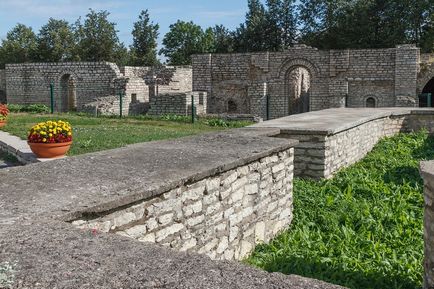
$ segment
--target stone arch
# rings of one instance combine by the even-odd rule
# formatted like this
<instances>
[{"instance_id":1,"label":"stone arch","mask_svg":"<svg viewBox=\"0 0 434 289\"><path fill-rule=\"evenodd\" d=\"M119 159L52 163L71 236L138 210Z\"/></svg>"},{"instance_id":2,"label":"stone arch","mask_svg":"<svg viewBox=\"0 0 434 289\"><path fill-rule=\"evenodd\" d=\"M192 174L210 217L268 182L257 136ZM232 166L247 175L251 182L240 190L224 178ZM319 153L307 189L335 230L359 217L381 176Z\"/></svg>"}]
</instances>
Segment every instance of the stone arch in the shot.
<instances>
[{"instance_id":1,"label":"stone arch","mask_svg":"<svg viewBox=\"0 0 434 289\"><path fill-rule=\"evenodd\" d=\"M434 78L434 63L429 63L431 64L423 63L425 64L421 64L421 69L418 75L417 80L417 93L418 95L422 93L425 87L432 78Z\"/></svg>"},{"instance_id":2,"label":"stone arch","mask_svg":"<svg viewBox=\"0 0 434 289\"><path fill-rule=\"evenodd\" d=\"M61 103L57 105L61 112L73 111L77 110L77 82L78 78L72 73L64 72L60 74L58 80L59 86L59 93L60 97L58 99Z\"/></svg>"},{"instance_id":3,"label":"stone arch","mask_svg":"<svg viewBox=\"0 0 434 289\"><path fill-rule=\"evenodd\" d=\"M291 70L296 67L303 67L308 70L312 78L317 78L320 73L320 71L318 67L313 63L306 59L300 58L295 58L291 59L287 59L281 66L279 70L279 77L282 78L286 76L287 72Z\"/></svg>"},{"instance_id":4,"label":"stone arch","mask_svg":"<svg viewBox=\"0 0 434 289\"><path fill-rule=\"evenodd\" d=\"M365 107L370 108L374 108L378 106L378 102L376 98L377 97L369 96L365 98Z\"/></svg>"}]
</instances>

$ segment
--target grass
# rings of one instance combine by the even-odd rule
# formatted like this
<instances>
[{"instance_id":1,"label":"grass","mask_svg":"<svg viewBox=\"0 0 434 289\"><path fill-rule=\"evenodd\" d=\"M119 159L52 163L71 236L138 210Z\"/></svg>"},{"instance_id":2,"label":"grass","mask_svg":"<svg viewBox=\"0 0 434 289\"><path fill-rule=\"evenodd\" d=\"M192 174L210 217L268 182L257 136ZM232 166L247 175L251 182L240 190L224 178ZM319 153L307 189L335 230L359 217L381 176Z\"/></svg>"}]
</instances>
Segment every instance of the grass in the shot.
<instances>
[{"instance_id":1,"label":"grass","mask_svg":"<svg viewBox=\"0 0 434 289\"><path fill-rule=\"evenodd\" d=\"M246 261L268 271L302 275L353 288L422 288L423 230L423 183L418 171L419 160L434 158L434 137L422 132L409 134L402 134L380 141L371 153L358 163L337 173L333 179L319 181L294 179L294 221L290 228L281 234L267 245L259 245Z\"/></svg>"},{"instance_id":2,"label":"grass","mask_svg":"<svg viewBox=\"0 0 434 289\"><path fill-rule=\"evenodd\" d=\"M216 131L231 127L239 127L251 124L248 122L230 122L212 119L207 119L201 120L194 124L189 123L189 118L185 117L171 116L165 116L161 118L143 117L129 117L121 119L112 117L95 117L77 114L57 114L51 115L43 114L11 113L8 118L8 124L2 129L23 139L26 139L28 131L31 126L39 122L50 120L62 120L70 122L73 127L73 144L68 155L75 155L116 148L135 143L167 139L176 138L208 132Z\"/></svg>"}]
</instances>

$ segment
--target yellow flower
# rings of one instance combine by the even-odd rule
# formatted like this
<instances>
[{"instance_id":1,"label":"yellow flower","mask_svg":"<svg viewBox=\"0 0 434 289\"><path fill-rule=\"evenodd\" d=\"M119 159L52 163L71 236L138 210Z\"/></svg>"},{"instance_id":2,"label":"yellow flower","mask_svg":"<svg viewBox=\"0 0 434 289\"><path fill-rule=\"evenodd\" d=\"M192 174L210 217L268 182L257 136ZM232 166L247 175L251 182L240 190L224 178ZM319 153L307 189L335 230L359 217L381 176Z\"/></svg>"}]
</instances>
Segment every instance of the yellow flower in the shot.
<instances>
[{"instance_id":1,"label":"yellow flower","mask_svg":"<svg viewBox=\"0 0 434 289\"><path fill-rule=\"evenodd\" d=\"M42 141L45 142L48 140L45 138L43 138Z\"/></svg>"}]
</instances>

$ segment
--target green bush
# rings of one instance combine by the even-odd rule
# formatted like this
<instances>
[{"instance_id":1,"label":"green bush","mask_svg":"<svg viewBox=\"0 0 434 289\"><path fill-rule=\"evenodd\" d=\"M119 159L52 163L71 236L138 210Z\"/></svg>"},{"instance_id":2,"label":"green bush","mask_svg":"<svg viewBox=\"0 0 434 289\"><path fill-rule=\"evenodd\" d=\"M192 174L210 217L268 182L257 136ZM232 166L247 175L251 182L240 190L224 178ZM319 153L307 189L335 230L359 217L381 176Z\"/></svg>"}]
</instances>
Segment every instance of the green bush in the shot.
<instances>
[{"instance_id":1,"label":"green bush","mask_svg":"<svg viewBox=\"0 0 434 289\"><path fill-rule=\"evenodd\" d=\"M434 159L434 137L422 132L409 134L402 134L381 140L372 151L362 161L338 172L333 179L319 181L294 179L294 220L290 228L267 245L259 245L247 262L269 271L277 271L289 274L296 274L320 279L352 288L422 288L423 232L423 183L417 168L421 159Z\"/></svg>"},{"instance_id":2,"label":"green bush","mask_svg":"<svg viewBox=\"0 0 434 289\"><path fill-rule=\"evenodd\" d=\"M23 105L19 104L8 104L9 111L15 113L20 112L39 113L47 113L51 110L46 105L40 104Z\"/></svg>"}]
</instances>

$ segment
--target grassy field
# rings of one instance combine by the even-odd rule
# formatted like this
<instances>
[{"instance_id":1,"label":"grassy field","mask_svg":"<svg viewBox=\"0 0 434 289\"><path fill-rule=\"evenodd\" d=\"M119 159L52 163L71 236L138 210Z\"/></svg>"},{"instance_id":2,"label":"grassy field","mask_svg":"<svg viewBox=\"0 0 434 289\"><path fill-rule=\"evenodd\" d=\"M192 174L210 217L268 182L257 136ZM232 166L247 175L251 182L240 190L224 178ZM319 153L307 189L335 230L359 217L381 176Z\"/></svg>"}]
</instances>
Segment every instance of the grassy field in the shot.
<instances>
[{"instance_id":1,"label":"grassy field","mask_svg":"<svg viewBox=\"0 0 434 289\"><path fill-rule=\"evenodd\" d=\"M413 289L422 287L423 231L423 183L418 171L419 160L434 158L434 138L423 132L410 134L403 134L380 141L372 152L361 161L351 167L341 170L333 179L318 181L295 179L294 188L294 221L290 228L272 241L269 245L258 246L247 262L269 271L308 276L353 288L398 288Z\"/></svg>"},{"instance_id":2,"label":"grassy field","mask_svg":"<svg viewBox=\"0 0 434 289\"><path fill-rule=\"evenodd\" d=\"M50 120L62 120L70 122L73 127L73 144L68 155L75 155L115 148L135 143L175 138L207 132L216 131L231 127L239 127L251 124L247 122L228 122L216 119L201 120L194 124L188 123L189 119L184 117L168 116L159 119L146 117L128 118L121 119L117 118L100 117L100 118L74 114L56 114L52 115L42 114L11 113L8 118L8 124L1 129L24 139L26 139L29 128L39 122Z\"/></svg>"}]
</instances>

